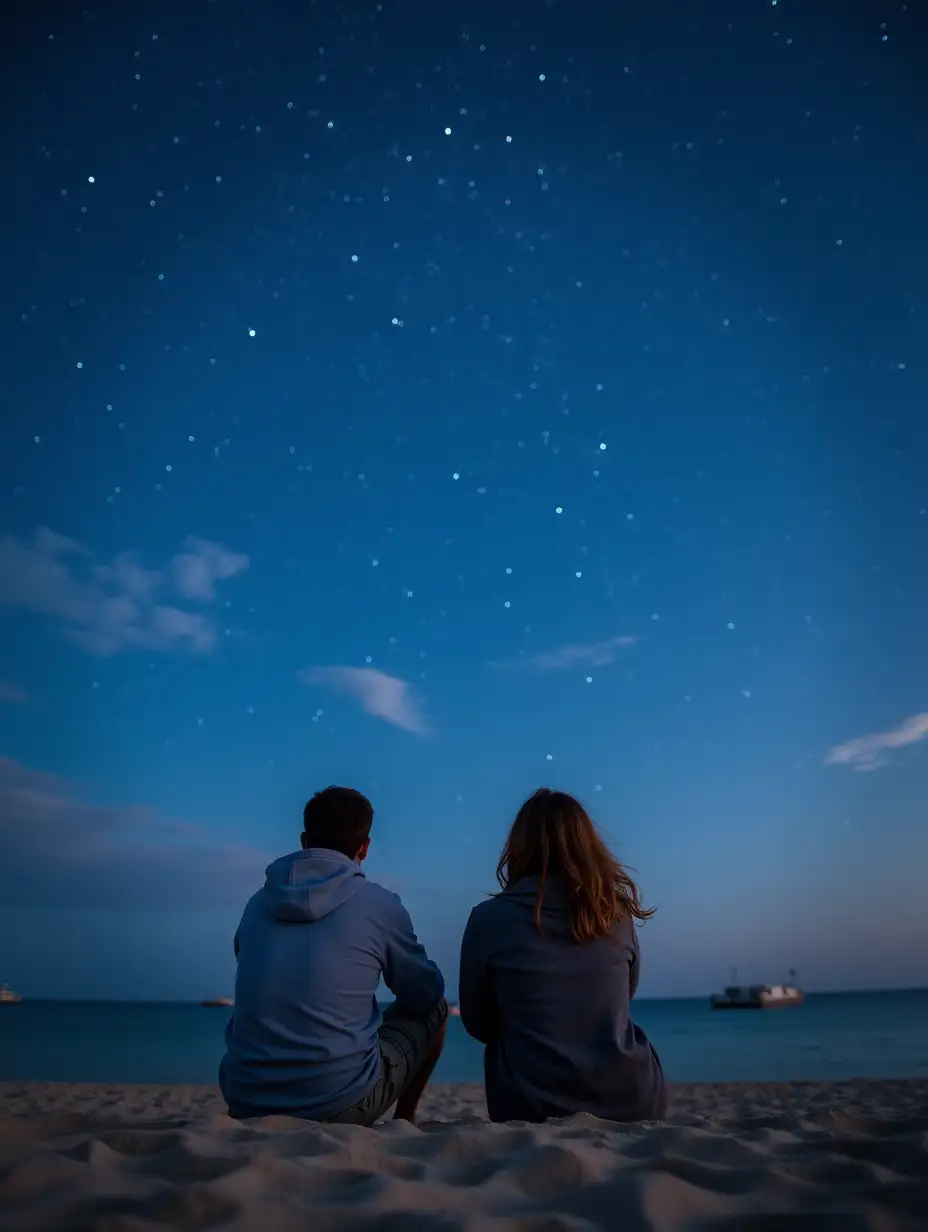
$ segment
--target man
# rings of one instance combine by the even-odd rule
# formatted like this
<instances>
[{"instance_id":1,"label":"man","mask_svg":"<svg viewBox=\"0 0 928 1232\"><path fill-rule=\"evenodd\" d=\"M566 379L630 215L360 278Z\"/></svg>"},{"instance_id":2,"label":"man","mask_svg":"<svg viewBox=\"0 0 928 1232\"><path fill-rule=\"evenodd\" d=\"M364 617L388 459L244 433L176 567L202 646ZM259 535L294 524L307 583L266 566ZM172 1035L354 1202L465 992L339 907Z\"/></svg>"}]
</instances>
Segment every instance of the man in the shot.
<instances>
[{"instance_id":1,"label":"man","mask_svg":"<svg viewBox=\"0 0 928 1232\"><path fill-rule=\"evenodd\" d=\"M396 1103L395 1117L414 1123L417 1105L443 1047L447 1016L443 977L418 941L407 912L395 894L366 879L361 867L369 849L373 810L368 798L353 789L332 786L314 795L305 807L301 850L276 860L266 870L266 885L248 901L233 942L238 964L234 1010L226 1031L226 1053L220 1065L219 1082L231 1115L238 1118L279 1113L319 1121L372 1125ZM397 1000L381 1014L375 997L381 976Z\"/></svg>"}]
</instances>

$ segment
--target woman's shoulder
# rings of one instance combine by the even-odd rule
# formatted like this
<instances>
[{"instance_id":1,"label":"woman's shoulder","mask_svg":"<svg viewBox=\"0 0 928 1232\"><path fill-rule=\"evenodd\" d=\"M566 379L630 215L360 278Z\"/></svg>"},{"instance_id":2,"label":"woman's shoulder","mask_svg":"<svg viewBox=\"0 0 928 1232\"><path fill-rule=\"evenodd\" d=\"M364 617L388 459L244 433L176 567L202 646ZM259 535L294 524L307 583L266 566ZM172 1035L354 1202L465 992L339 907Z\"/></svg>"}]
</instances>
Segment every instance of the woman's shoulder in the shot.
<instances>
[{"instance_id":1,"label":"woman's shoulder","mask_svg":"<svg viewBox=\"0 0 928 1232\"><path fill-rule=\"evenodd\" d=\"M501 895L497 893L485 895L472 907L470 915L471 920L477 922L482 921L497 914L500 909L501 905L500 901Z\"/></svg>"},{"instance_id":2,"label":"woman's shoulder","mask_svg":"<svg viewBox=\"0 0 928 1232\"><path fill-rule=\"evenodd\" d=\"M637 931L634 919L630 914L623 912L617 919L612 930L612 936L636 950L638 946Z\"/></svg>"},{"instance_id":3,"label":"woman's shoulder","mask_svg":"<svg viewBox=\"0 0 928 1232\"><path fill-rule=\"evenodd\" d=\"M483 898L472 907L462 939L462 949L470 953L486 951L491 944L491 940L498 930L499 918L497 914L497 896L493 895Z\"/></svg>"}]
</instances>

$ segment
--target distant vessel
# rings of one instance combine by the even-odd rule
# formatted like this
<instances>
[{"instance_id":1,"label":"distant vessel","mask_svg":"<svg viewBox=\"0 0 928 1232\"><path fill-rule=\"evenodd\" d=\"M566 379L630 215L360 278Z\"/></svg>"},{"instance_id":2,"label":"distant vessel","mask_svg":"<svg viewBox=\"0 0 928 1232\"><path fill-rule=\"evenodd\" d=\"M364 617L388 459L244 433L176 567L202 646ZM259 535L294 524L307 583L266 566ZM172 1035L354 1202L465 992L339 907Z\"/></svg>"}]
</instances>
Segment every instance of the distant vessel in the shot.
<instances>
[{"instance_id":1,"label":"distant vessel","mask_svg":"<svg viewBox=\"0 0 928 1232\"><path fill-rule=\"evenodd\" d=\"M461 1010L457 1004L451 1004L448 1011L451 1016L460 1017Z\"/></svg>"},{"instance_id":2,"label":"distant vessel","mask_svg":"<svg viewBox=\"0 0 928 1232\"><path fill-rule=\"evenodd\" d=\"M0 1004L16 1004L22 1002L22 996L8 985L4 984L0 986Z\"/></svg>"},{"instance_id":3,"label":"distant vessel","mask_svg":"<svg viewBox=\"0 0 928 1232\"><path fill-rule=\"evenodd\" d=\"M216 997L202 1000L200 1004L204 1007L231 1007L235 1004L232 997Z\"/></svg>"},{"instance_id":4,"label":"distant vessel","mask_svg":"<svg viewBox=\"0 0 928 1232\"><path fill-rule=\"evenodd\" d=\"M783 984L765 984L743 985L737 983L737 968L733 973L733 983L725 988L723 993L712 995L710 999L711 1009L759 1009L782 1008L803 1004L805 997L803 992L795 983ZM795 980L795 970L790 970L790 979Z\"/></svg>"}]
</instances>

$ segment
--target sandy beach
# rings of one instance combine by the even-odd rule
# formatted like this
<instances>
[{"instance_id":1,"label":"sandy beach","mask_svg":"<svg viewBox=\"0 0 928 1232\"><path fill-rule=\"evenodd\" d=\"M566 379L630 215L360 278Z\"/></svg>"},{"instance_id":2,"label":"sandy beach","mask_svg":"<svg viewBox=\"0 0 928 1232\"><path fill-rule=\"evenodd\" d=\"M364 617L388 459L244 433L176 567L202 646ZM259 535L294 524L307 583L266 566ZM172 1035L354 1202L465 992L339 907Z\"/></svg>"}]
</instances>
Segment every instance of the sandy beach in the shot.
<instances>
[{"instance_id":1,"label":"sandy beach","mask_svg":"<svg viewBox=\"0 0 928 1232\"><path fill-rule=\"evenodd\" d=\"M644 1230L769 1229L911 1230L928 1228L928 1081L852 1081L833 1083L705 1084L675 1086L667 1122L622 1127L585 1117L528 1125L490 1125L479 1085L437 1086L426 1095L419 1126L387 1122L375 1128L326 1127L282 1117L240 1122L228 1118L217 1087L0 1083L0 1224L6 1231L130 1232L169 1228L286 1231L504 1229L516 1232L598 1229Z\"/></svg>"}]
</instances>

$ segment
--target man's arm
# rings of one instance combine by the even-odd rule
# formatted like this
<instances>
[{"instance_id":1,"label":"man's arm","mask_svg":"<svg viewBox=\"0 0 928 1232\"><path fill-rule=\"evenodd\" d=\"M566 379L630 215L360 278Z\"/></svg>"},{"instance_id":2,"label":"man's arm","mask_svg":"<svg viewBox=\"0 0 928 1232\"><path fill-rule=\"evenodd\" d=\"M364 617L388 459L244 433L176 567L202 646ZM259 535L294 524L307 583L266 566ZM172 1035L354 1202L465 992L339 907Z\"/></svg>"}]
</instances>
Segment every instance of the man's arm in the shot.
<instances>
[{"instance_id":1,"label":"man's arm","mask_svg":"<svg viewBox=\"0 0 928 1232\"><path fill-rule=\"evenodd\" d=\"M423 946L418 940L408 913L398 897L394 896L395 904L386 940L384 963L384 981L402 1008L414 1014L426 1014L433 1010L443 998L445 989L444 979L437 965L429 959Z\"/></svg>"},{"instance_id":2,"label":"man's arm","mask_svg":"<svg viewBox=\"0 0 928 1232\"><path fill-rule=\"evenodd\" d=\"M485 949L480 938L480 928L476 918L476 911L471 912L462 940L459 981L459 1006L462 1023L470 1036L485 1044L491 1044L499 1035L499 1013L491 977L487 969Z\"/></svg>"}]
</instances>

